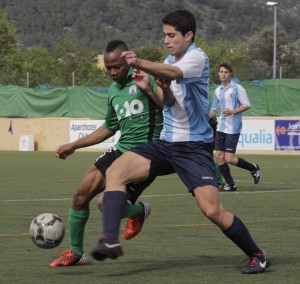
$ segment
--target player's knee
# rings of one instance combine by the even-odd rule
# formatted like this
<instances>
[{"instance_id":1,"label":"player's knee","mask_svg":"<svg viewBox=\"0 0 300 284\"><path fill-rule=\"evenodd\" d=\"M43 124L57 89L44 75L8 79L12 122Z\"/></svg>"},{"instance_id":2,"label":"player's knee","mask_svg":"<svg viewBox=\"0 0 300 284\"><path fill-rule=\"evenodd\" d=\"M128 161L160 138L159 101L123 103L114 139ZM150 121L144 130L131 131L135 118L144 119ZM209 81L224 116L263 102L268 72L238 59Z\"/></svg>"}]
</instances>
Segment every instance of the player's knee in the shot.
<instances>
[{"instance_id":1,"label":"player's knee","mask_svg":"<svg viewBox=\"0 0 300 284\"><path fill-rule=\"evenodd\" d=\"M110 184L114 183L118 185L124 183L124 179L122 173L115 167L109 167L106 171L106 182Z\"/></svg>"},{"instance_id":2,"label":"player's knee","mask_svg":"<svg viewBox=\"0 0 300 284\"><path fill-rule=\"evenodd\" d=\"M225 160L228 164L235 165L236 165L237 161L237 159L235 155L233 154L229 154L225 155Z\"/></svg>"},{"instance_id":3,"label":"player's knee","mask_svg":"<svg viewBox=\"0 0 300 284\"><path fill-rule=\"evenodd\" d=\"M89 199L87 194L82 193L80 189L77 189L73 194L72 204L72 208L76 210L81 210L87 208L89 204Z\"/></svg>"},{"instance_id":4,"label":"player's knee","mask_svg":"<svg viewBox=\"0 0 300 284\"><path fill-rule=\"evenodd\" d=\"M210 208L204 212L205 216L211 221L216 224L219 224L220 216L220 212L219 208Z\"/></svg>"},{"instance_id":5,"label":"player's knee","mask_svg":"<svg viewBox=\"0 0 300 284\"><path fill-rule=\"evenodd\" d=\"M223 164L225 162L224 155L222 154L217 154L216 153L215 158L219 164Z\"/></svg>"}]
</instances>

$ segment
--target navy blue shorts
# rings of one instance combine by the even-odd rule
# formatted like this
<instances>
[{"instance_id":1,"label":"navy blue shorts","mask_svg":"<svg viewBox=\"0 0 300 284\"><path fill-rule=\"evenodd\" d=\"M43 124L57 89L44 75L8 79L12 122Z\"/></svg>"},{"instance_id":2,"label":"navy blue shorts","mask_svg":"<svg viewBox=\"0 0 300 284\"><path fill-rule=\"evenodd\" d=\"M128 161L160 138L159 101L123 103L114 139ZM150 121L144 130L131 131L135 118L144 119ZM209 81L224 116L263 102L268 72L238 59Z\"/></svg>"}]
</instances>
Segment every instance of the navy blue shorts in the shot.
<instances>
[{"instance_id":1,"label":"navy blue shorts","mask_svg":"<svg viewBox=\"0 0 300 284\"><path fill-rule=\"evenodd\" d=\"M236 151L237 146L240 134L229 134L217 131L216 133L215 140L215 150L234 154Z\"/></svg>"},{"instance_id":2,"label":"navy blue shorts","mask_svg":"<svg viewBox=\"0 0 300 284\"><path fill-rule=\"evenodd\" d=\"M164 175L169 173L173 168L175 171L192 194L194 189L201 186L210 185L217 186L215 167L213 157L212 145L201 142L168 142L161 140L157 140L152 142L140 145L130 150L152 161L149 174L149 178L156 176Z\"/></svg>"},{"instance_id":3,"label":"navy blue shorts","mask_svg":"<svg viewBox=\"0 0 300 284\"><path fill-rule=\"evenodd\" d=\"M106 171L116 159L120 157L123 153L117 149L113 147L111 147L94 161L94 164L98 170L102 173L103 177L104 175L105 177ZM147 187L153 182L156 177L157 176L150 176L147 180L136 183L130 183L126 185L126 189L129 196L129 200L132 204L136 204L135 203L138 198ZM166 169L165 174L174 173L174 169L173 168L170 168Z\"/></svg>"}]
</instances>

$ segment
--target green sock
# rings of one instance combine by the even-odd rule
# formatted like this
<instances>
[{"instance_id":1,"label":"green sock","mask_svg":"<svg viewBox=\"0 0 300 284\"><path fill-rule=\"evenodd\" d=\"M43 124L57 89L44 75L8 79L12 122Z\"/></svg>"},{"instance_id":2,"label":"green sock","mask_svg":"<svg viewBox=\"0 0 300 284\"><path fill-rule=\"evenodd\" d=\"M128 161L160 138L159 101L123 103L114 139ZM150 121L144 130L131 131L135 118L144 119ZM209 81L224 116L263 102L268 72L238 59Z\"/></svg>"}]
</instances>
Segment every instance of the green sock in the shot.
<instances>
[{"instance_id":1,"label":"green sock","mask_svg":"<svg viewBox=\"0 0 300 284\"><path fill-rule=\"evenodd\" d=\"M218 185L224 185L225 183L222 176L219 166L217 162L218 161L215 161L215 165L216 171L217 181Z\"/></svg>"},{"instance_id":2,"label":"green sock","mask_svg":"<svg viewBox=\"0 0 300 284\"><path fill-rule=\"evenodd\" d=\"M137 203L134 205L133 205L128 201L127 201L123 209L121 219L133 216L144 213L144 207L141 203Z\"/></svg>"},{"instance_id":3,"label":"green sock","mask_svg":"<svg viewBox=\"0 0 300 284\"><path fill-rule=\"evenodd\" d=\"M89 217L89 211L78 211L71 208L70 207L68 222L69 238L70 248L72 252L79 256L83 254L83 245L84 235L85 225Z\"/></svg>"}]
</instances>

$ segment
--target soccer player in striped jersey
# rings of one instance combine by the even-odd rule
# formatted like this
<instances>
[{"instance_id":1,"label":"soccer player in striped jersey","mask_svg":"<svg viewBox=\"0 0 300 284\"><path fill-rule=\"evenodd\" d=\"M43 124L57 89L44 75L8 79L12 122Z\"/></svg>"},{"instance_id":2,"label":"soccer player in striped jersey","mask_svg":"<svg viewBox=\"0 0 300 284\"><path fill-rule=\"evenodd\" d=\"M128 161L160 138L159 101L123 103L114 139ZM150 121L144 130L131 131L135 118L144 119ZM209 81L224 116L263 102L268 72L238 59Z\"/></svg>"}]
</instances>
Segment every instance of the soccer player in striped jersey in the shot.
<instances>
[{"instance_id":1,"label":"soccer player in striped jersey","mask_svg":"<svg viewBox=\"0 0 300 284\"><path fill-rule=\"evenodd\" d=\"M124 153L119 159L115 160L106 173L106 186L102 203L103 216L102 220L103 234L97 244L92 251L92 256L99 261L108 258L115 259L123 254L123 249L119 241L119 231L123 207L126 202L126 183L138 181L157 175L171 165L195 199L200 209L206 217L219 227L225 235L235 243L250 259L249 263L243 268L242 273L253 273L264 272L270 264L268 256L257 246L243 222L236 216L225 210L220 200L217 185L215 169L211 144L213 140L213 131L209 124L209 117L210 105L208 95L209 61L205 53L195 45L194 39L196 32L196 22L193 14L186 10L177 10L164 17L163 24L164 42L170 54L162 64L138 58L135 52L131 51L122 52L122 55L130 65L154 76L158 85L163 89L164 119L164 127L158 140L140 145ZM195 248L200 244L194 244ZM187 242L186 238L182 241Z\"/></svg>"},{"instance_id":2,"label":"soccer player in striped jersey","mask_svg":"<svg viewBox=\"0 0 300 284\"><path fill-rule=\"evenodd\" d=\"M260 168L258 164L251 163L235 155L237 145L242 127L242 113L246 111L251 107L245 89L230 79L233 73L233 68L229 62L223 62L219 65L218 72L221 83L221 85L215 89L213 103L210 112L210 117L214 116L220 107L221 112L215 138L215 142L216 158L218 162L220 170L227 184L219 190L224 192L236 191L237 187L230 172L229 164L242 168L249 171L254 179L254 183L257 184L260 179Z\"/></svg>"}]
</instances>

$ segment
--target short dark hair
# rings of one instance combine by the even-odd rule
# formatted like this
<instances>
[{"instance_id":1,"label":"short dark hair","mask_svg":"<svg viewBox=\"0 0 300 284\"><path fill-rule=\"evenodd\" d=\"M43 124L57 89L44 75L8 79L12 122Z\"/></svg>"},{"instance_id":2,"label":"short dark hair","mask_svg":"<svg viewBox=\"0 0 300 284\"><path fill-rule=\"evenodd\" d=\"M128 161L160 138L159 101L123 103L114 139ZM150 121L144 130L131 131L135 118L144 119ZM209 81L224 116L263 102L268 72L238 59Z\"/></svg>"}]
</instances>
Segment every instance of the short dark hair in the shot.
<instances>
[{"instance_id":1,"label":"short dark hair","mask_svg":"<svg viewBox=\"0 0 300 284\"><path fill-rule=\"evenodd\" d=\"M226 61L224 61L220 63L218 69L219 71L221 67L223 67L229 71L231 73L233 73L233 68L230 62Z\"/></svg>"},{"instance_id":2,"label":"short dark hair","mask_svg":"<svg viewBox=\"0 0 300 284\"><path fill-rule=\"evenodd\" d=\"M118 48L123 49L121 50L125 51L129 50L125 42L121 40L113 40L109 42L106 47L104 51L104 53L108 52L108 53L112 52Z\"/></svg>"},{"instance_id":3,"label":"short dark hair","mask_svg":"<svg viewBox=\"0 0 300 284\"><path fill-rule=\"evenodd\" d=\"M173 12L172 12L164 17L162 20L163 24L173 26L177 31L181 32L183 36L190 31L194 32L193 33L193 36L192 41L194 41L195 34L196 30L196 21L192 13L187 10L177 10Z\"/></svg>"}]
</instances>

